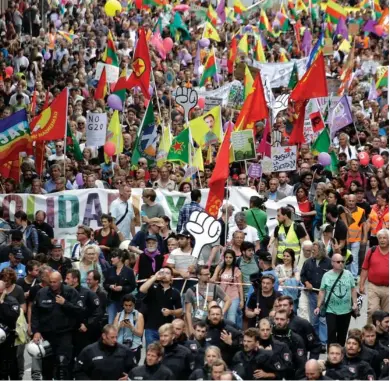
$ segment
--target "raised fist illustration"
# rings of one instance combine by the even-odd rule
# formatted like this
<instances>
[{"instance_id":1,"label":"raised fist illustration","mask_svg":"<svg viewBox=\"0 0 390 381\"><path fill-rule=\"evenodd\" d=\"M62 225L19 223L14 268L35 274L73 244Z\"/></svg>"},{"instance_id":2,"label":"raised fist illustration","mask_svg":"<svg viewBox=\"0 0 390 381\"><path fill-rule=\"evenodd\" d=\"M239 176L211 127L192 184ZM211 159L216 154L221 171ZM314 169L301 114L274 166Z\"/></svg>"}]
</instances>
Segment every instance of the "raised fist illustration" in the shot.
<instances>
[{"instance_id":1,"label":"raised fist illustration","mask_svg":"<svg viewBox=\"0 0 390 381\"><path fill-rule=\"evenodd\" d=\"M194 89L185 87L178 87L176 90L176 95L175 99L176 103L177 103L183 107L185 114L185 120L188 121L189 119L189 113L191 109L195 107L198 101L198 95L196 91Z\"/></svg>"},{"instance_id":2,"label":"raised fist illustration","mask_svg":"<svg viewBox=\"0 0 390 381\"><path fill-rule=\"evenodd\" d=\"M195 240L195 245L192 252L192 255L198 258L201 251L204 246L208 244L216 242L219 238L221 233L221 227L220 223L211 216L205 212L195 211L191 215L189 221L187 222L185 227L187 231L191 233Z\"/></svg>"}]
</instances>

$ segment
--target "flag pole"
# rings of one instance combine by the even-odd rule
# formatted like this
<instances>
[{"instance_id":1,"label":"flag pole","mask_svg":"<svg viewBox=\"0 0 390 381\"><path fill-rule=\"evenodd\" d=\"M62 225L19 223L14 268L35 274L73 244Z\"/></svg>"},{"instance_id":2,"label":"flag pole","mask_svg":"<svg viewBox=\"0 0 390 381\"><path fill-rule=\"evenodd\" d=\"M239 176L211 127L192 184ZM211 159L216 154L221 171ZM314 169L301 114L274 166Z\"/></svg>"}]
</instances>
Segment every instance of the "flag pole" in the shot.
<instances>
[{"instance_id":1,"label":"flag pole","mask_svg":"<svg viewBox=\"0 0 390 381\"><path fill-rule=\"evenodd\" d=\"M157 89L156 85L155 80L153 69L152 68L151 73L154 89L154 91L157 103L159 116L160 120L162 120L160 105L157 93Z\"/></svg>"}]
</instances>

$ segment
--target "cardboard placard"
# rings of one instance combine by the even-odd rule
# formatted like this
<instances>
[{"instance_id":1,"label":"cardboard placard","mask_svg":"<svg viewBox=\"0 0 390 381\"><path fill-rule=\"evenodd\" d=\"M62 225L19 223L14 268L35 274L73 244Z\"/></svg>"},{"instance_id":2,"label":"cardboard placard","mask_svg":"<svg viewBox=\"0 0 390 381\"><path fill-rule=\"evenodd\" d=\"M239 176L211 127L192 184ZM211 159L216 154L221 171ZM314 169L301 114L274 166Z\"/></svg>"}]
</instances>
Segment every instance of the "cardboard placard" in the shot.
<instances>
[{"instance_id":1,"label":"cardboard placard","mask_svg":"<svg viewBox=\"0 0 390 381\"><path fill-rule=\"evenodd\" d=\"M107 83L114 83L118 81L119 75L119 67L118 67L100 62L98 62L96 68L95 80L99 80L102 73L104 67L106 70L106 77Z\"/></svg>"},{"instance_id":2,"label":"cardboard placard","mask_svg":"<svg viewBox=\"0 0 390 381\"><path fill-rule=\"evenodd\" d=\"M332 38L326 38L324 39L325 43L323 49L323 55L326 56L333 55L333 43Z\"/></svg>"},{"instance_id":3,"label":"cardboard placard","mask_svg":"<svg viewBox=\"0 0 390 381\"><path fill-rule=\"evenodd\" d=\"M87 146L99 147L104 145L106 140L107 120L107 113L91 113L91 112L87 114L86 142Z\"/></svg>"},{"instance_id":4,"label":"cardboard placard","mask_svg":"<svg viewBox=\"0 0 390 381\"><path fill-rule=\"evenodd\" d=\"M358 35L360 30L359 24L355 23L350 23L348 26L348 34L354 36Z\"/></svg>"},{"instance_id":5,"label":"cardboard placard","mask_svg":"<svg viewBox=\"0 0 390 381\"><path fill-rule=\"evenodd\" d=\"M234 160L236 161L251 160L256 158L255 148L254 143L253 130L252 129L248 130L244 130L231 133L231 140L233 148L233 152Z\"/></svg>"},{"instance_id":6,"label":"cardboard placard","mask_svg":"<svg viewBox=\"0 0 390 381\"><path fill-rule=\"evenodd\" d=\"M271 153L273 168L273 172L292 171L296 169L297 153L297 146L280 146L278 147L271 147Z\"/></svg>"}]
</instances>

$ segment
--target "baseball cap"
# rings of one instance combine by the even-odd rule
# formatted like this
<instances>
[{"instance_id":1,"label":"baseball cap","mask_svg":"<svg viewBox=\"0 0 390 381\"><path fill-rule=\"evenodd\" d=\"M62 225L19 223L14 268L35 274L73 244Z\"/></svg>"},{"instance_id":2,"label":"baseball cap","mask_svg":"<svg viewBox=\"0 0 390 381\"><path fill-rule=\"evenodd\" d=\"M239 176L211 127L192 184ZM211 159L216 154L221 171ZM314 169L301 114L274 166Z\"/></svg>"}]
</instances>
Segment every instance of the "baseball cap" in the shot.
<instances>
[{"instance_id":1,"label":"baseball cap","mask_svg":"<svg viewBox=\"0 0 390 381\"><path fill-rule=\"evenodd\" d=\"M23 238L23 233L20 231L14 231L11 235L11 240L14 241L21 241Z\"/></svg>"},{"instance_id":2,"label":"baseball cap","mask_svg":"<svg viewBox=\"0 0 390 381\"><path fill-rule=\"evenodd\" d=\"M12 252L12 253L16 259L21 259L25 258L23 256L22 250L18 248L17 249L13 249Z\"/></svg>"},{"instance_id":3,"label":"baseball cap","mask_svg":"<svg viewBox=\"0 0 390 381\"><path fill-rule=\"evenodd\" d=\"M179 236L183 236L188 238L192 238L192 235L186 230L182 230L181 232L176 235Z\"/></svg>"},{"instance_id":4,"label":"baseball cap","mask_svg":"<svg viewBox=\"0 0 390 381\"><path fill-rule=\"evenodd\" d=\"M52 249L61 249L63 248L61 244L57 242L52 244Z\"/></svg>"},{"instance_id":5,"label":"baseball cap","mask_svg":"<svg viewBox=\"0 0 390 381\"><path fill-rule=\"evenodd\" d=\"M145 241L152 240L156 241L157 242L158 240L156 235L148 235L145 240Z\"/></svg>"}]
</instances>

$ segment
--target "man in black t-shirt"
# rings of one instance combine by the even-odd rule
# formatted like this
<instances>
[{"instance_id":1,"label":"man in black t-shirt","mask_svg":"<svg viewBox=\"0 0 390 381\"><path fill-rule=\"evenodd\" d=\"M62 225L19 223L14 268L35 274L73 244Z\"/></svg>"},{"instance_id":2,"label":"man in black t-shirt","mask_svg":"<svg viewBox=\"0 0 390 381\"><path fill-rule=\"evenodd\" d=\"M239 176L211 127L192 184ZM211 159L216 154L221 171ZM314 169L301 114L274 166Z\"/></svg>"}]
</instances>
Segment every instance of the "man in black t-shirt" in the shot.
<instances>
[{"instance_id":1,"label":"man in black t-shirt","mask_svg":"<svg viewBox=\"0 0 390 381\"><path fill-rule=\"evenodd\" d=\"M337 205L328 205L326 211L326 218L331 224L334 228L334 233L333 238L338 242L336 242L340 247L342 256L346 256L346 244L348 229L346 225L339 217L339 210Z\"/></svg>"},{"instance_id":2,"label":"man in black t-shirt","mask_svg":"<svg viewBox=\"0 0 390 381\"><path fill-rule=\"evenodd\" d=\"M27 275L23 278L17 279L16 284L20 286L23 290L26 301L28 300L31 287L38 283L37 281L39 270L40 263L39 262L34 260L30 260L27 264L26 267L26 271Z\"/></svg>"}]
</instances>

